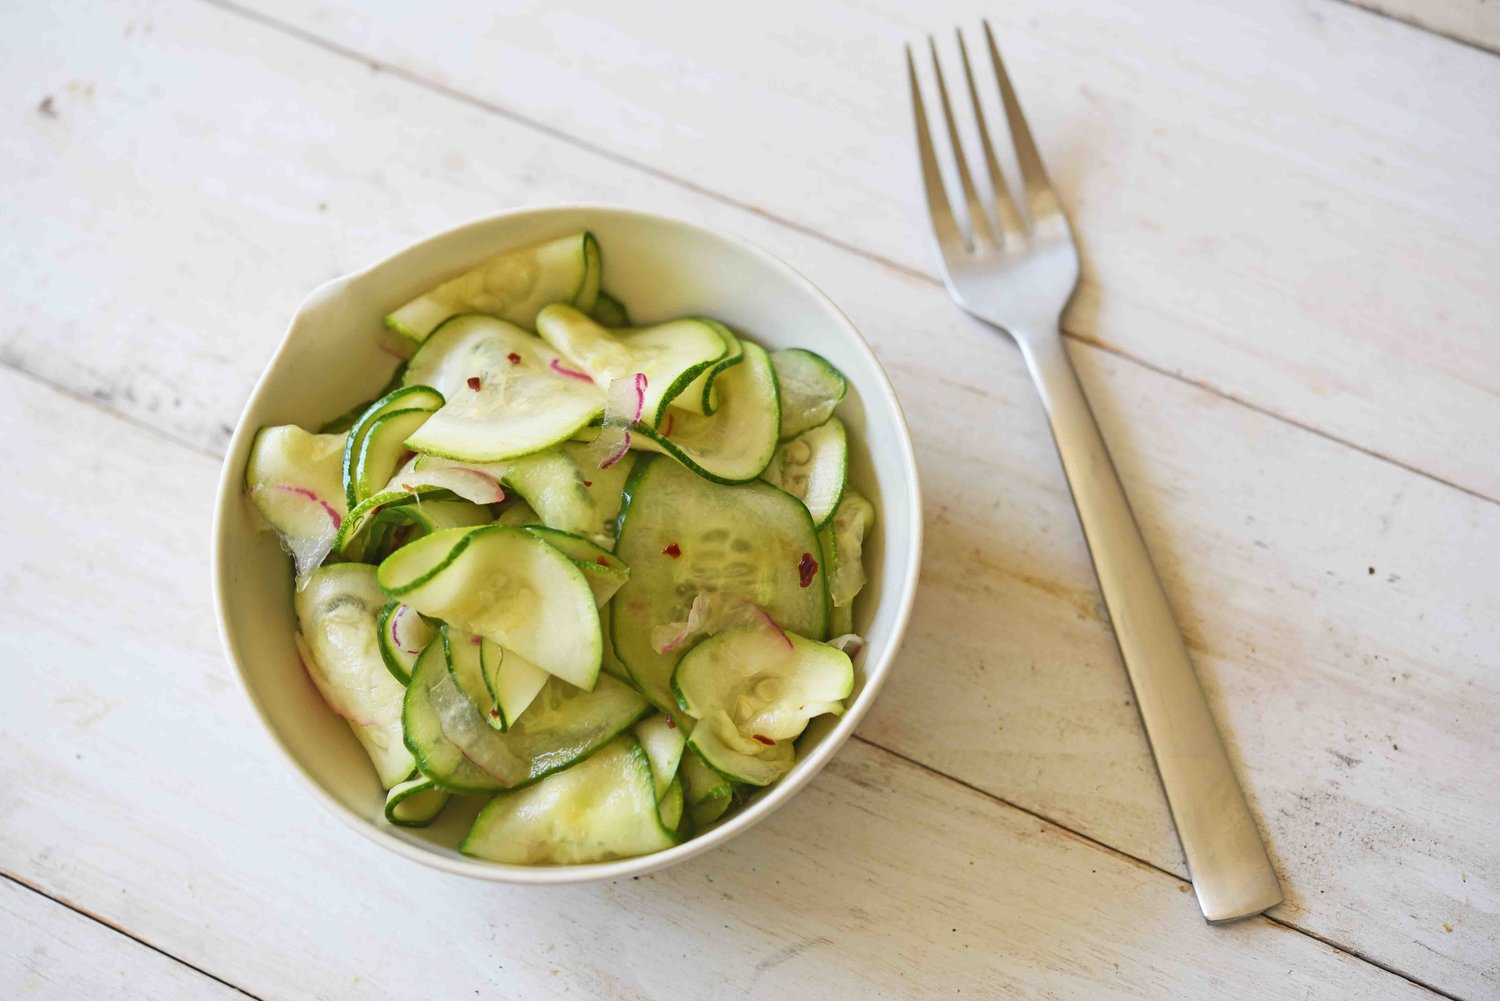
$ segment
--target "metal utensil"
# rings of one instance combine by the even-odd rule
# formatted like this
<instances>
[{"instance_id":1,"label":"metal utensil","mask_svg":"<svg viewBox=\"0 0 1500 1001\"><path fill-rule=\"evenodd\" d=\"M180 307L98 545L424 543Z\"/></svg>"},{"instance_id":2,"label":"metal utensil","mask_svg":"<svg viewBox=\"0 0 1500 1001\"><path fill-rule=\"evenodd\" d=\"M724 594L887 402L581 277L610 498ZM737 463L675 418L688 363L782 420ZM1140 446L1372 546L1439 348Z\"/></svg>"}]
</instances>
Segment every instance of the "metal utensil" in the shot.
<instances>
[{"instance_id":1,"label":"metal utensil","mask_svg":"<svg viewBox=\"0 0 1500 1001\"><path fill-rule=\"evenodd\" d=\"M984 34L1021 174L1021 206L1011 196L992 145L962 32L958 38L963 70L995 207L993 213L982 198L961 143L935 43L931 45L938 95L966 208L967 228L954 214L946 193L910 48L906 52L926 199L948 289L953 299L969 314L1009 334L1020 347L1047 414L1203 913L1210 923L1228 922L1260 913L1283 900L1279 884L1224 747L1116 471L1061 338L1059 318L1079 279L1079 262L1071 227L1053 191L986 21Z\"/></svg>"}]
</instances>

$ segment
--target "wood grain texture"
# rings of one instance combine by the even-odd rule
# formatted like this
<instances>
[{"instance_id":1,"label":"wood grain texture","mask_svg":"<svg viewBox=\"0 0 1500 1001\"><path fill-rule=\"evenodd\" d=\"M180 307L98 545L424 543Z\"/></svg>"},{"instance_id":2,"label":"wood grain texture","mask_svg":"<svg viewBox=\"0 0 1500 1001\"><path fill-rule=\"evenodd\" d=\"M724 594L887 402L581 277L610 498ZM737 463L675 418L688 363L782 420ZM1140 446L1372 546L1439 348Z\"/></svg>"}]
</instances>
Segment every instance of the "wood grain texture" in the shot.
<instances>
[{"instance_id":1,"label":"wood grain texture","mask_svg":"<svg viewBox=\"0 0 1500 1001\"><path fill-rule=\"evenodd\" d=\"M4 360L213 453L301 291L426 233L499 206L594 199L660 210L750 236L806 272L848 310L888 365L915 427L928 495L930 554L909 646L865 736L1176 873L1181 863L1041 416L1014 351L962 318L926 277L893 269L316 47L209 7L119 5L85 11L0 12L0 26L37 41L0 67L0 87L22 111L0 153L0 218L33 253L18 262L13 314L0 337ZM1500 937L1500 803L1493 772L1461 765L1497 757L1497 584L1492 566L1474 560L1500 543L1500 509L1093 348L1074 351L1292 895L1285 918L1455 994L1494 993ZM116 548L96 546L53 568L31 555L35 604L80 590L100 615L121 592L142 590L172 608L182 587L157 575L207 563L202 540L167 517L103 522ZM235 724L215 736L214 761L233 763L259 728L233 692L198 708L239 706ZM119 569L141 533L165 535L192 554ZM186 653L211 684L229 688L207 628ZM178 900L145 896L128 917L159 922ZM167 772L130 781L193 789L205 774ZM221 947L253 919L245 913L211 930ZM158 472L151 469L121 486L149 498ZM246 866L240 845L194 848ZM288 818L307 814L306 797L284 806ZM27 784L71 779L45 769ZM251 877L276 886L274 870L256 868Z\"/></svg>"},{"instance_id":2,"label":"wood grain texture","mask_svg":"<svg viewBox=\"0 0 1500 1001\"><path fill-rule=\"evenodd\" d=\"M1490 0L1346 0L1359 6L1492 52L1500 53L1500 7Z\"/></svg>"},{"instance_id":3,"label":"wood grain texture","mask_svg":"<svg viewBox=\"0 0 1500 1001\"><path fill-rule=\"evenodd\" d=\"M1262 918L1223 930L1203 925L1184 883L869 746L855 741L797 800L723 850L648 877L594 886L531 889L483 884L428 870L365 842L319 807L264 735L218 654L207 594L198 587L216 464L11 373L0 374L0 458L37 471L0 500L0 517L31 526L17 563L1 570L0 630L18 639L17 661L48 667L11 677L6 725L0 735L0 782L6 789L0 851L5 868L53 893L62 894L254 994L267 997L593 997L752 998L956 995L1025 998L1238 998L1249 981L1266 997L1425 998L1430 992ZM83 577L109 582L108 600L61 605L54 597ZM115 486L114 496L72 487L93 476ZM443 928L440 958L430 937L410 934L412 928ZM122 517L119 494L139 502Z\"/></svg>"},{"instance_id":4,"label":"wood grain texture","mask_svg":"<svg viewBox=\"0 0 1500 1001\"><path fill-rule=\"evenodd\" d=\"M1493 266L1500 249L1500 59L1343 4L1286 0L1249 4L1075 0L996 5L964 0L911 4L780 0L723 11L717 4L668 9L649 0L624 0L563 9L533 1L491 5L232 0L405 73L483 100L516 115L922 273L935 269L920 201L901 46L933 32L956 67L951 29L991 18L1049 167L1083 242L1086 279L1066 324L1074 334L1492 498L1500 498L1500 360L1493 348L1500 293Z\"/></svg>"},{"instance_id":5,"label":"wood grain texture","mask_svg":"<svg viewBox=\"0 0 1500 1001\"><path fill-rule=\"evenodd\" d=\"M0 879L0 995L11 1001L45 1001L87 998L98 1001L150 998L154 1001L199 1001L203 999L244 999L245 995L8 879Z\"/></svg>"}]
</instances>

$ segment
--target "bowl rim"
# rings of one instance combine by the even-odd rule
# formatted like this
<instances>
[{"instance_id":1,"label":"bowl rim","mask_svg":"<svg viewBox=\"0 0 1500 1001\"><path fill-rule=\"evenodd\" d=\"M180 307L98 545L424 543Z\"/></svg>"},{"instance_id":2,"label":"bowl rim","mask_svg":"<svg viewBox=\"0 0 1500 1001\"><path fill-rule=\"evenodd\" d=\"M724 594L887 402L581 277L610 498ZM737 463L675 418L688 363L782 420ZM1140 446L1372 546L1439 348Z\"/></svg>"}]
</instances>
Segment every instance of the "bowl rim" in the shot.
<instances>
[{"instance_id":1,"label":"bowl rim","mask_svg":"<svg viewBox=\"0 0 1500 1001\"><path fill-rule=\"evenodd\" d=\"M370 840L406 858L446 872L494 882L539 885L573 884L643 875L692 858L737 836L779 809L814 778L844 745L875 701L905 637L915 599L923 546L922 492L909 424L888 375L870 345L841 308L806 276L773 253L740 236L670 215L599 203L579 202L531 206L479 216L412 242L366 266L317 286L299 305L246 400L225 452L214 507L211 570L216 619L220 640L238 680L269 737L327 810ZM823 307L856 351L863 354L877 377L873 386L859 385L861 395L876 394L895 416L893 442L910 500L909 516L904 527L911 553L905 566L883 568L884 581L900 580L898 592L881 596L894 606L890 642L875 660L864 663L866 682L857 699L811 753L799 758L791 771L754 802L717 827L655 853L605 862L560 866L526 866L443 855L406 840L362 816L332 795L286 744L258 696L228 628L228 520L242 490L237 458L254 432L247 420L267 391L268 377L287 348L301 314L369 273L471 229L532 217L540 218L563 213L596 214L685 228L748 253L808 294Z\"/></svg>"}]
</instances>

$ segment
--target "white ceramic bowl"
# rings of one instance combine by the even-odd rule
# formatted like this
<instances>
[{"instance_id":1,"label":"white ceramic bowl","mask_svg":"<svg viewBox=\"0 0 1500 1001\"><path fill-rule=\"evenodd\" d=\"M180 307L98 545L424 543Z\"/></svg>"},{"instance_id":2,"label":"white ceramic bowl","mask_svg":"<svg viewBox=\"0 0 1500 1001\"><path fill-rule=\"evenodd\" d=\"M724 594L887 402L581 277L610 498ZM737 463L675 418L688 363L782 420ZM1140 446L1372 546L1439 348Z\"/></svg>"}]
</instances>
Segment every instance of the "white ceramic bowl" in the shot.
<instances>
[{"instance_id":1,"label":"white ceramic bowl","mask_svg":"<svg viewBox=\"0 0 1500 1001\"><path fill-rule=\"evenodd\" d=\"M228 450L217 501L213 577L222 638L254 704L281 747L338 814L366 836L407 857L458 874L517 883L563 883L637 875L686 859L736 836L786 802L822 768L865 716L891 665L909 617L918 575L922 525L917 474L909 432L890 383L866 342L834 304L801 275L775 257L745 242L677 220L620 209L580 206L516 211L478 221L426 239L359 273L332 281L308 296L252 394ZM559 867L526 867L491 863L462 856L455 847L473 813L450 806L428 829L393 828L383 820L384 797L367 758L342 720L329 711L305 674L295 651L290 564L272 533L257 531L242 489L244 464L255 432L262 426L291 423L313 428L376 393L390 375L394 361L380 347L383 316L411 298L492 254L586 229L595 233L603 250L605 287L627 304L636 323L689 314L717 316L768 348L803 346L822 354L846 374L851 389L839 412L852 433L851 479L876 504L877 518L865 555L870 582L857 601L856 630L869 641L856 666L856 690L845 715L817 719L799 743L799 759L790 773L715 828L661 853L605 863Z\"/></svg>"}]
</instances>

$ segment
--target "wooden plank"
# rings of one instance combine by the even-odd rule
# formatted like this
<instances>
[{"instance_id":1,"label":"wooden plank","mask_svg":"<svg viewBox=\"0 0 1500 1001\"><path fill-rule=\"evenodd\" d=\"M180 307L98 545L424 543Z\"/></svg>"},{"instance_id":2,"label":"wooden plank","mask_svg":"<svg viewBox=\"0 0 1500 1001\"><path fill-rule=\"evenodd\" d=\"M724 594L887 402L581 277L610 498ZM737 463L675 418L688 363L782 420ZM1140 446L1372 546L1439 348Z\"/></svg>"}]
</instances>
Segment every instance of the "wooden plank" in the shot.
<instances>
[{"instance_id":1,"label":"wooden plank","mask_svg":"<svg viewBox=\"0 0 1500 1001\"><path fill-rule=\"evenodd\" d=\"M776 0L724 12L710 4L679 10L644 0L618 0L501 15L461 0L424 4L243 0L267 15L407 73L471 95L552 129L926 274L935 268L917 186L901 44L990 18L1084 246L1086 281L1067 322L1074 334L1492 498L1500 498L1500 464L1493 435L1500 422L1500 363L1489 346L1500 297L1492 263L1500 249L1500 60L1341 4L1284 0L1249 5L1097 0L996 4L959 0L921 4Z\"/></svg>"},{"instance_id":2,"label":"wooden plank","mask_svg":"<svg viewBox=\"0 0 1500 1001\"><path fill-rule=\"evenodd\" d=\"M208 998L244 999L245 995L9 879L0 879L0 995L12 1001L81 998L103 1001L150 998L154 1001L197 1001Z\"/></svg>"},{"instance_id":3,"label":"wooden plank","mask_svg":"<svg viewBox=\"0 0 1500 1001\"><path fill-rule=\"evenodd\" d=\"M1492 52L1500 53L1500 8L1487 0L1346 0L1359 6Z\"/></svg>"},{"instance_id":4,"label":"wooden plank","mask_svg":"<svg viewBox=\"0 0 1500 1001\"><path fill-rule=\"evenodd\" d=\"M1265 997L1431 998L1408 982L1264 919L1220 931L1204 926L1183 883L862 743L854 742L800 799L725 849L644 879L570 888L506 888L452 877L406 862L361 839L317 806L264 735L218 656L207 594L196 586L217 469L210 461L13 374L0 376L0 458L34 472L0 499L5 524L28 524L15 560L0 570L0 622L18 662L47 666L12 676L8 703L27 706L0 732L0 780L7 792L0 852L7 868L262 996L279 997L642 996L679 998L971 994L996 997L1236 998L1251 981ZM110 598L86 608L71 600L83 575ZM109 483L110 491L77 489L81 482Z\"/></svg>"},{"instance_id":5,"label":"wooden plank","mask_svg":"<svg viewBox=\"0 0 1500 1001\"><path fill-rule=\"evenodd\" d=\"M871 738L1159 865L1181 871L1173 838L1040 415L1014 353L957 315L936 287L748 214L218 12L190 6L148 32L132 9L103 6L78 22L13 26L39 42L5 65L7 87L80 81L75 97L20 127L0 214L40 252L17 283L23 305L1 341L6 358L175 436L215 449L300 289L492 205L579 199L624 202L695 218L758 239L817 280L850 312L891 368L918 435L933 520L923 594L904 663L866 732ZM1494 570L1467 566L1466 555L1495 549L1497 509L1087 347L1078 354L1210 688L1256 797L1293 897L1289 919L1454 992L1493 990L1500 877L1492 844L1498 797L1455 793L1456 762L1495 757ZM186 273L163 273L140 248L167 248ZM225 114L225 95L255 95L254 113ZM1372 684L1375 657L1392 659L1391 690ZM89 73L111 82L85 98ZM212 74L222 91L194 86Z\"/></svg>"}]
</instances>

